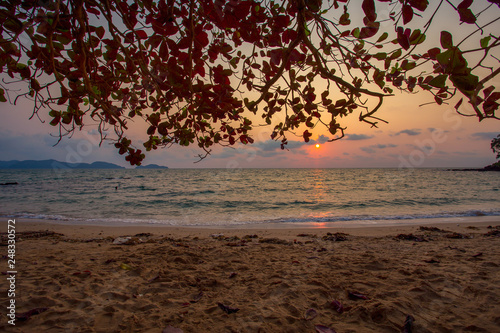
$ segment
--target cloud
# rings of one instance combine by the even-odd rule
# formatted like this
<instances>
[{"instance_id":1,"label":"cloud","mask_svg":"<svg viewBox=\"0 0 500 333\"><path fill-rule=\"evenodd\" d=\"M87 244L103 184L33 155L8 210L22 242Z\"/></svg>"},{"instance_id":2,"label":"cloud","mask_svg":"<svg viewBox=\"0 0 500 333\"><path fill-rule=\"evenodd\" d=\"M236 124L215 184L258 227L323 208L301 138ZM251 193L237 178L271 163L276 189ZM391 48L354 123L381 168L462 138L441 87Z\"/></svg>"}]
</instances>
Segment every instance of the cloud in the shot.
<instances>
[{"instance_id":1,"label":"cloud","mask_svg":"<svg viewBox=\"0 0 500 333\"><path fill-rule=\"evenodd\" d=\"M399 145L393 144L379 144L375 146L380 149L391 148L399 147L397 146Z\"/></svg>"},{"instance_id":2,"label":"cloud","mask_svg":"<svg viewBox=\"0 0 500 333\"><path fill-rule=\"evenodd\" d=\"M58 138L45 134L23 135L10 135L6 132L0 132L0 145L2 148L2 154L0 160L39 160L54 159L65 162L77 163L84 162L89 163L98 160L120 164L125 164L123 156L118 155L117 150L111 145L104 143L99 147L99 139L94 137L87 136L86 138L65 138L56 145Z\"/></svg>"},{"instance_id":3,"label":"cloud","mask_svg":"<svg viewBox=\"0 0 500 333\"><path fill-rule=\"evenodd\" d=\"M289 140L285 148L290 150L299 148L305 146L319 144L323 144L332 139L324 135L320 135L317 140L311 140L308 142L301 140ZM281 141L268 140L261 142L256 142L250 146L255 147L263 151L276 151L281 150Z\"/></svg>"},{"instance_id":4,"label":"cloud","mask_svg":"<svg viewBox=\"0 0 500 333\"><path fill-rule=\"evenodd\" d=\"M406 134L410 136L416 136L421 134L421 130L419 129L408 129L400 131L393 135L395 135L396 136L402 134Z\"/></svg>"},{"instance_id":5,"label":"cloud","mask_svg":"<svg viewBox=\"0 0 500 333\"><path fill-rule=\"evenodd\" d=\"M358 134L347 134L345 140L359 141L360 140L367 140L373 138L373 136L372 135Z\"/></svg>"},{"instance_id":6,"label":"cloud","mask_svg":"<svg viewBox=\"0 0 500 333\"><path fill-rule=\"evenodd\" d=\"M324 135L320 135L317 140L316 139L314 144L318 143L319 144L323 144L329 141L330 139L330 138Z\"/></svg>"},{"instance_id":7,"label":"cloud","mask_svg":"<svg viewBox=\"0 0 500 333\"><path fill-rule=\"evenodd\" d=\"M284 152L281 148L281 142L273 140L266 140L264 141L259 141L249 145L238 144L237 146L233 147L229 147L225 149L219 153L213 153L210 155L214 158L221 159L233 158L234 159L245 159L252 158L252 160L255 156L264 157L273 157L278 156ZM301 141L296 141L292 141L288 141L288 143L284 148L293 152L301 147L305 145L310 145L313 140L308 143Z\"/></svg>"},{"instance_id":8,"label":"cloud","mask_svg":"<svg viewBox=\"0 0 500 333\"><path fill-rule=\"evenodd\" d=\"M258 141L250 145L246 145L240 144L233 148L236 149L226 149L219 153L213 153L211 156L218 159L229 158L244 158L249 156L272 157L280 155L283 151L281 148L281 141L270 140ZM309 142L305 142L302 140L289 140L284 150L292 153L292 154L297 152L302 146L310 146L318 144L323 144L332 139L324 135L320 135L317 140L310 140Z\"/></svg>"},{"instance_id":9,"label":"cloud","mask_svg":"<svg viewBox=\"0 0 500 333\"><path fill-rule=\"evenodd\" d=\"M391 144L375 144L377 145L373 145L359 148L363 151L370 154L374 153L378 150L380 150L388 148L394 148L398 146L399 145Z\"/></svg>"},{"instance_id":10,"label":"cloud","mask_svg":"<svg viewBox=\"0 0 500 333\"><path fill-rule=\"evenodd\" d=\"M496 132L477 132L471 134L471 137L476 140L492 140L492 139L497 137L500 133Z\"/></svg>"}]
</instances>

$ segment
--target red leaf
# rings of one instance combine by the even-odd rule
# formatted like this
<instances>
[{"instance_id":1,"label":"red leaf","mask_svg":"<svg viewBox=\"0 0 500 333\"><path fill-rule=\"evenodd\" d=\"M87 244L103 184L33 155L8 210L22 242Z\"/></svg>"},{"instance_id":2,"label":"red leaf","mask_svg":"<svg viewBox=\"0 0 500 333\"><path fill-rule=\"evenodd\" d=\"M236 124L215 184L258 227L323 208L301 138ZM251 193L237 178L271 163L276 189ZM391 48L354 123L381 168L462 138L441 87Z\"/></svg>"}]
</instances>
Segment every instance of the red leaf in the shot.
<instances>
[{"instance_id":1,"label":"red leaf","mask_svg":"<svg viewBox=\"0 0 500 333\"><path fill-rule=\"evenodd\" d=\"M453 47L452 35L448 32L446 31L442 31L441 33L440 40L441 46L446 49Z\"/></svg>"},{"instance_id":2,"label":"red leaf","mask_svg":"<svg viewBox=\"0 0 500 333\"><path fill-rule=\"evenodd\" d=\"M495 113L498 109L500 105L496 102L492 101L489 99L485 101L483 105L483 109L486 115L494 115Z\"/></svg>"},{"instance_id":3,"label":"red leaf","mask_svg":"<svg viewBox=\"0 0 500 333\"><path fill-rule=\"evenodd\" d=\"M59 124L61 119L61 117L62 116L58 115L57 116L56 115L50 123L51 126L55 126Z\"/></svg>"},{"instance_id":4,"label":"red leaf","mask_svg":"<svg viewBox=\"0 0 500 333\"><path fill-rule=\"evenodd\" d=\"M370 22L370 24L365 27L362 28L359 34L359 38L362 39L373 37L375 35L376 35L379 30L380 23L378 22Z\"/></svg>"},{"instance_id":5,"label":"red leaf","mask_svg":"<svg viewBox=\"0 0 500 333\"><path fill-rule=\"evenodd\" d=\"M164 28L165 35L169 36L174 35L178 32L178 27L173 24L173 23L170 22L166 24Z\"/></svg>"},{"instance_id":6,"label":"red leaf","mask_svg":"<svg viewBox=\"0 0 500 333\"><path fill-rule=\"evenodd\" d=\"M25 321L29 319L34 315L37 315L44 312L48 310L48 308L36 308L26 312L18 314L15 315L16 320L21 321Z\"/></svg>"},{"instance_id":7,"label":"red leaf","mask_svg":"<svg viewBox=\"0 0 500 333\"><path fill-rule=\"evenodd\" d=\"M304 316L304 319L308 321L312 320L317 317L318 314L316 310L312 308L311 308L307 310Z\"/></svg>"},{"instance_id":8,"label":"red leaf","mask_svg":"<svg viewBox=\"0 0 500 333\"><path fill-rule=\"evenodd\" d=\"M339 20L339 24L342 25L349 25L351 22L349 18L349 14L348 13L344 13L340 18Z\"/></svg>"},{"instance_id":9,"label":"red leaf","mask_svg":"<svg viewBox=\"0 0 500 333\"><path fill-rule=\"evenodd\" d=\"M337 332L333 329L329 327L322 325L315 325L315 328L316 332L321 333L335 333Z\"/></svg>"},{"instance_id":10,"label":"red leaf","mask_svg":"<svg viewBox=\"0 0 500 333\"><path fill-rule=\"evenodd\" d=\"M236 313L240 309L231 307L225 305L221 303L218 303L219 308L220 308L225 312L228 314Z\"/></svg>"},{"instance_id":11,"label":"red leaf","mask_svg":"<svg viewBox=\"0 0 500 333\"><path fill-rule=\"evenodd\" d=\"M429 58L433 60L436 60L436 56L441 53L440 49L436 47L436 48L429 49L428 52Z\"/></svg>"},{"instance_id":12,"label":"red leaf","mask_svg":"<svg viewBox=\"0 0 500 333\"><path fill-rule=\"evenodd\" d=\"M412 7L420 11L424 11L427 7L429 3L428 0L410 0L409 3Z\"/></svg>"},{"instance_id":13,"label":"red leaf","mask_svg":"<svg viewBox=\"0 0 500 333\"><path fill-rule=\"evenodd\" d=\"M413 16L413 10L411 6L407 5L403 5L402 13L403 19L403 23L406 24L412 20Z\"/></svg>"},{"instance_id":14,"label":"red leaf","mask_svg":"<svg viewBox=\"0 0 500 333\"><path fill-rule=\"evenodd\" d=\"M297 33L296 31L292 29L288 29L287 31L286 29L282 35L282 41L287 44L291 42L289 41L295 40L297 37Z\"/></svg>"},{"instance_id":15,"label":"red leaf","mask_svg":"<svg viewBox=\"0 0 500 333\"><path fill-rule=\"evenodd\" d=\"M250 9L252 8L253 1L235 1L229 2L228 0L226 7L234 7L233 12L234 16L235 15L238 20L242 20L247 17L250 13ZM235 6L235 3L237 3L237 6Z\"/></svg>"},{"instance_id":16,"label":"red leaf","mask_svg":"<svg viewBox=\"0 0 500 333\"><path fill-rule=\"evenodd\" d=\"M488 2L496 4L500 9L500 0L488 0Z\"/></svg>"},{"instance_id":17,"label":"red leaf","mask_svg":"<svg viewBox=\"0 0 500 333\"><path fill-rule=\"evenodd\" d=\"M143 30L137 30L136 32L138 37L140 38L138 39L147 39L148 37L147 33Z\"/></svg>"},{"instance_id":18,"label":"red leaf","mask_svg":"<svg viewBox=\"0 0 500 333\"><path fill-rule=\"evenodd\" d=\"M348 292L348 295L349 299L354 300L360 300L358 299L364 300L368 300L368 297L362 294L354 292Z\"/></svg>"},{"instance_id":19,"label":"red leaf","mask_svg":"<svg viewBox=\"0 0 500 333\"><path fill-rule=\"evenodd\" d=\"M463 22L470 24L472 24L476 22L476 18L475 16L470 9L466 8L458 8L458 12L460 16L460 20Z\"/></svg>"},{"instance_id":20,"label":"red leaf","mask_svg":"<svg viewBox=\"0 0 500 333\"><path fill-rule=\"evenodd\" d=\"M375 21L377 16L376 13L374 0L363 0L362 8L368 20L373 22Z\"/></svg>"},{"instance_id":21,"label":"red leaf","mask_svg":"<svg viewBox=\"0 0 500 333\"><path fill-rule=\"evenodd\" d=\"M199 74L200 76L205 77L206 74L204 66L195 66L193 73L193 75L195 74Z\"/></svg>"},{"instance_id":22,"label":"red leaf","mask_svg":"<svg viewBox=\"0 0 500 333\"><path fill-rule=\"evenodd\" d=\"M105 29L101 26L100 26L96 28L96 34L99 39L102 39L105 33Z\"/></svg>"},{"instance_id":23,"label":"red leaf","mask_svg":"<svg viewBox=\"0 0 500 333\"><path fill-rule=\"evenodd\" d=\"M305 142L309 142L310 141L310 137L313 135L307 130L305 132L304 130L303 137Z\"/></svg>"},{"instance_id":24,"label":"red leaf","mask_svg":"<svg viewBox=\"0 0 500 333\"><path fill-rule=\"evenodd\" d=\"M490 101L496 101L500 99L500 92L495 92L493 93L489 96L487 100Z\"/></svg>"},{"instance_id":25,"label":"red leaf","mask_svg":"<svg viewBox=\"0 0 500 333\"><path fill-rule=\"evenodd\" d=\"M491 93L492 92L493 92L495 88L494 86L491 86L483 90L484 97L487 98Z\"/></svg>"},{"instance_id":26,"label":"red leaf","mask_svg":"<svg viewBox=\"0 0 500 333\"><path fill-rule=\"evenodd\" d=\"M281 29L286 27L289 25L290 21L289 17L284 15L279 15L274 18L275 23L275 27L281 30Z\"/></svg>"},{"instance_id":27,"label":"red leaf","mask_svg":"<svg viewBox=\"0 0 500 333\"><path fill-rule=\"evenodd\" d=\"M472 5L473 1L474 0L465 0L463 1L459 4L457 8L460 9L464 9L468 8Z\"/></svg>"},{"instance_id":28,"label":"red leaf","mask_svg":"<svg viewBox=\"0 0 500 333\"><path fill-rule=\"evenodd\" d=\"M331 303L331 304L333 307L337 312L337 313L342 314L344 312L344 308L342 304L338 301L337 300L333 300Z\"/></svg>"},{"instance_id":29,"label":"red leaf","mask_svg":"<svg viewBox=\"0 0 500 333\"><path fill-rule=\"evenodd\" d=\"M397 32L397 40L401 47L407 50L410 48L409 33L407 34L406 32L410 29L406 29L406 31L404 31L402 27L398 27Z\"/></svg>"},{"instance_id":30,"label":"red leaf","mask_svg":"<svg viewBox=\"0 0 500 333\"><path fill-rule=\"evenodd\" d=\"M275 65L275 66L279 66L281 60L282 54L282 50L280 49L274 49L270 51L270 53L271 63Z\"/></svg>"},{"instance_id":31,"label":"red leaf","mask_svg":"<svg viewBox=\"0 0 500 333\"><path fill-rule=\"evenodd\" d=\"M202 47L204 47L208 45L209 43L208 34L204 31L202 31L196 35L196 41L201 44Z\"/></svg>"},{"instance_id":32,"label":"red leaf","mask_svg":"<svg viewBox=\"0 0 500 333\"><path fill-rule=\"evenodd\" d=\"M302 61L305 59L305 55L301 53L295 49L293 49L290 54L289 59L291 62L295 62Z\"/></svg>"},{"instance_id":33,"label":"red leaf","mask_svg":"<svg viewBox=\"0 0 500 333\"><path fill-rule=\"evenodd\" d=\"M88 5L86 10L87 12L95 15L98 16L101 14L99 10L95 8L89 6Z\"/></svg>"},{"instance_id":34,"label":"red leaf","mask_svg":"<svg viewBox=\"0 0 500 333\"><path fill-rule=\"evenodd\" d=\"M413 331L414 331L413 322L414 324L415 319L413 316L409 315L407 315L401 332L404 333L409 333Z\"/></svg>"}]
</instances>

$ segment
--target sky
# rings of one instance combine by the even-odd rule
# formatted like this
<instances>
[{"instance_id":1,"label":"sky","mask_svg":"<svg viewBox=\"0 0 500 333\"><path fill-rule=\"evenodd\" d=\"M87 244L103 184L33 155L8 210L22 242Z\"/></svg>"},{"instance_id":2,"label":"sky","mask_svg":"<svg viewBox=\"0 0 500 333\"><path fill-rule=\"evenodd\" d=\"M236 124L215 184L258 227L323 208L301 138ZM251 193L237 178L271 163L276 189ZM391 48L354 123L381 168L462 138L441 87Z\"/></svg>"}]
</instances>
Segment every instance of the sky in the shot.
<instances>
[{"instance_id":1,"label":"sky","mask_svg":"<svg viewBox=\"0 0 500 333\"><path fill-rule=\"evenodd\" d=\"M270 139L270 128L255 132L255 144L245 146L240 144L233 147L216 147L208 157L200 161L197 156L203 152L196 147L186 147L174 146L147 153L145 164L153 163L174 168L366 168L378 167L399 168L434 167L481 167L495 162L495 156L490 147L490 142L500 131L500 122L491 119L480 122L474 117L469 118L458 115L451 105L438 106L434 104L418 107L419 103L427 101L430 95L424 92L413 95L406 94L389 99L378 115L388 121L388 124L381 123L378 128L374 128L353 118L341 124L347 127L345 138L332 142L325 142L333 136L319 131L315 132L310 142L306 143L299 137L290 136L287 149L281 151L280 143ZM54 147L58 140L58 131L47 122L43 123L35 117L30 120L32 110L29 101L19 101L18 105L0 104L0 144L1 160L50 159L75 163L101 161L127 166L127 162L118 153L111 143L105 142L100 145L95 125L85 126L81 132L76 132L71 138L66 137Z\"/></svg>"},{"instance_id":2,"label":"sky","mask_svg":"<svg viewBox=\"0 0 500 333\"><path fill-rule=\"evenodd\" d=\"M325 130L315 128L311 142L305 143L301 137L288 136L288 149L280 150L280 142L272 141L270 137L272 127L259 128L252 132L256 143L246 146L238 144L233 147L216 147L208 157L200 161L197 155L204 153L195 146L191 147L174 146L147 153L145 164L153 163L174 168L380 168L455 167L482 167L495 162L495 155L490 148L490 141L500 133L500 121L489 119L479 122L477 118L459 116L454 109L456 99L440 106L434 104L418 106L434 100L429 93L421 92L414 94L400 94L388 99L376 115L389 123L380 123L378 128L371 128L369 124L358 122L356 113L340 120L342 126L346 128L346 137L338 141L326 142L333 136ZM18 100L17 104L0 103L0 160L53 159L74 163L104 161L130 167L110 142L100 144L95 125L88 125L70 138L65 137L56 145L58 138L57 129L49 125L50 117L30 119L33 106L29 100ZM139 138L139 133L145 131L144 125L131 125L131 138ZM445 28L444 23L437 21L437 31ZM500 87L499 79L495 78L490 84ZM465 112L472 110L465 105Z\"/></svg>"}]
</instances>

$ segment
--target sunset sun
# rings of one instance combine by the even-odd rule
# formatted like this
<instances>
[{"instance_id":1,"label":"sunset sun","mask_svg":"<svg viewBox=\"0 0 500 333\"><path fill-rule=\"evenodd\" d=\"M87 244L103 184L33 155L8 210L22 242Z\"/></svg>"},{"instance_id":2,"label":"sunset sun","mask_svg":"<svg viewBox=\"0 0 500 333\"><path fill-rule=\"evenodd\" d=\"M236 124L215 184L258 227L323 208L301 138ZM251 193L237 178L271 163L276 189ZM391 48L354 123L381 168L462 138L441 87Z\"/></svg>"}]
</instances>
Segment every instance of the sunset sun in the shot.
<instances>
[{"instance_id":1,"label":"sunset sun","mask_svg":"<svg viewBox=\"0 0 500 333\"><path fill-rule=\"evenodd\" d=\"M320 148L320 144L316 144L315 146L316 148Z\"/></svg>"}]
</instances>

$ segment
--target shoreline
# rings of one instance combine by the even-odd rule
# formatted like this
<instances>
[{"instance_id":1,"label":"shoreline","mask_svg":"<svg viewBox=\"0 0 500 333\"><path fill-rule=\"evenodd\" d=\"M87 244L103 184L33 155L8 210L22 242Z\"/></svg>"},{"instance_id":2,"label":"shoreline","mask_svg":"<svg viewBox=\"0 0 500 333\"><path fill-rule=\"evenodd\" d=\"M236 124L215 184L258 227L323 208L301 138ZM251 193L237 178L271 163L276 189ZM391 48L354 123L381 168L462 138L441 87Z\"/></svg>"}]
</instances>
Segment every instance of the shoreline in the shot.
<instances>
[{"instance_id":1,"label":"shoreline","mask_svg":"<svg viewBox=\"0 0 500 333\"><path fill-rule=\"evenodd\" d=\"M7 220L12 219L16 220L18 230L24 231L43 230L50 230L73 236L90 233L94 235L102 233L108 236L127 234L135 234L146 232L155 234L186 233L212 234L226 232L239 234L259 231L275 235L315 231L323 233L332 232L343 232L366 236L390 234L396 232L406 232L420 226L433 226L456 232L464 232L469 227L483 227L500 225L500 216L478 216L476 217L441 218L403 220L352 221L347 222L303 223L272 223L229 225L191 226L178 226L159 224L139 224L129 223L105 224L75 223L71 221L55 220L4 218L0 220L0 232L7 231Z\"/></svg>"}]
</instances>

